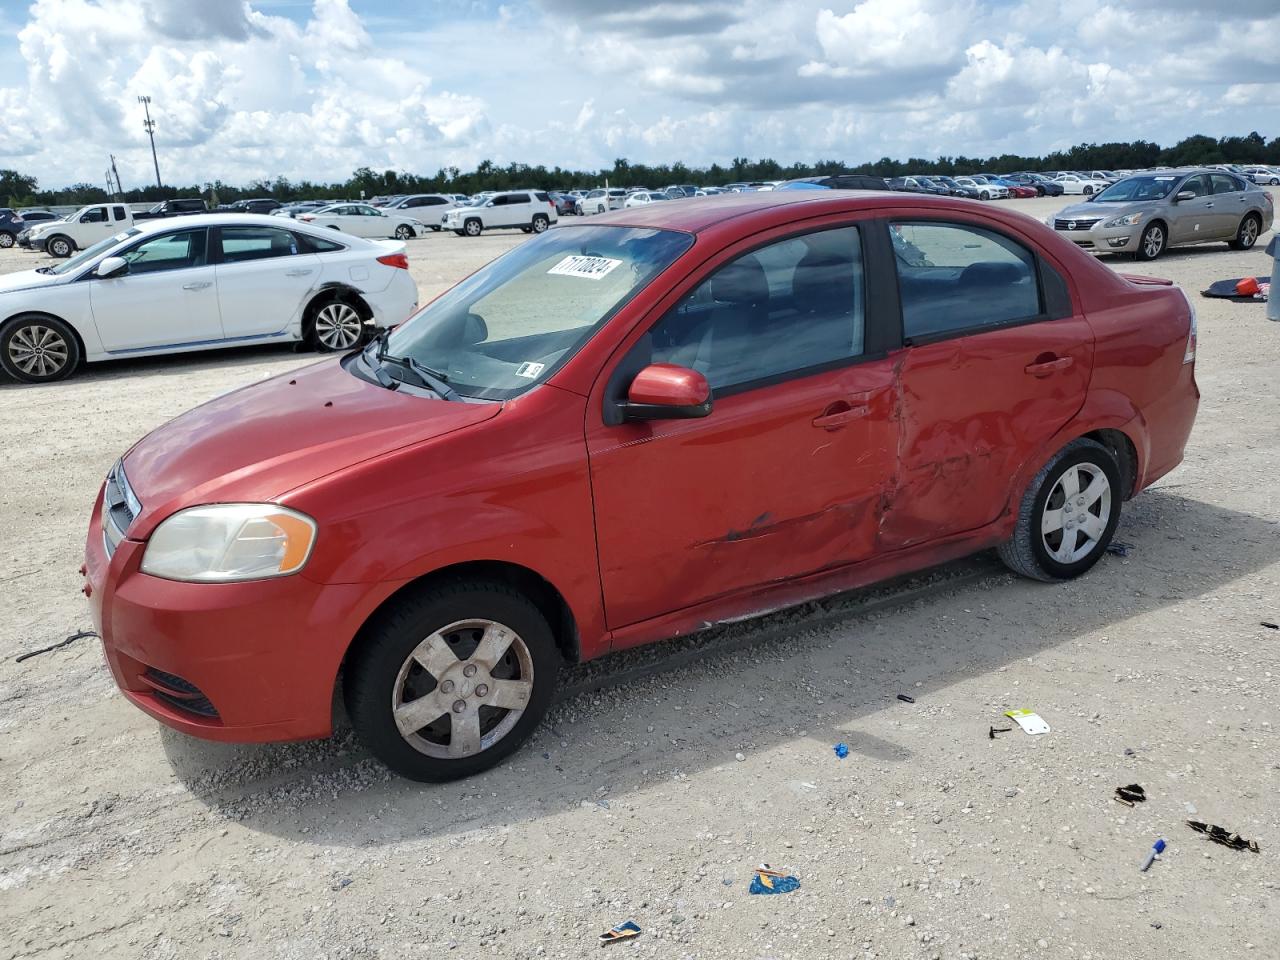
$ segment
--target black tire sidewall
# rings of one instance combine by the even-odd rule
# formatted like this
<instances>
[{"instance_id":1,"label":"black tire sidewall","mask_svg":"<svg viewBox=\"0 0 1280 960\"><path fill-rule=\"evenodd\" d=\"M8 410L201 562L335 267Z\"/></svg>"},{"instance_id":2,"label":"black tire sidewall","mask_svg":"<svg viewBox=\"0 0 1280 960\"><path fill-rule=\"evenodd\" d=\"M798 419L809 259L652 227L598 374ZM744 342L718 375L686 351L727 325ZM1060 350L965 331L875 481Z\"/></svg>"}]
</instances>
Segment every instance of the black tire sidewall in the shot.
<instances>
[{"instance_id":1,"label":"black tire sidewall","mask_svg":"<svg viewBox=\"0 0 1280 960\"><path fill-rule=\"evenodd\" d=\"M1114 534L1121 512L1121 479L1119 469L1113 457L1099 444L1087 444L1065 451L1056 458L1046 473L1034 500L1031 515L1031 527L1027 534L1030 538L1031 549L1038 565L1054 579L1063 580L1074 578L1089 570L1104 554ZM1107 525L1102 536L1089 554L1072 564L1064 564L1056 560L1048 553L1040 533L1043 511L1057 481L1065 469L1082 463L1089 463L1103 469L1111 488L1111 509Z\"/></svg>"},{"instance_id":2,"label":"black tire sidewall","mask_svg":"<svg viewBox=\"0 0 1280 960\"><path fill-rule=\"evenodd\" d=\"M412 228L403 225L396 228L395 235L396 233L395 239L406 240L414 237L415 233Z\"/></svg>"},{"instance_id":3,"label":"black tire sidewall","mask_svg":"<svg viewBox=\"0 0 1280 960\"><path fill-rule=\"evenodd\" d=\"M483 230L483 224L478 220L472 219L465 222L463 229L464 233L469 236L479 236Z\"/></svg>"},{"instance_id":4,"label":"black tire sidewall","mask_svg":"<svg viewBox=\"0 0 1280 960\"><path fill-rule=\"evenodd\" d=\"M1154 223L1147 226L1140 235L1137 255L1137 259L1144 261L1151 261L1156 259L1164 252L1168 242L1167 230L1160 223ZM1146 252L1146 241L1147 235L1153 230L1159 230L1161 234L1162 239L1160 247L1156 254L1148 256Z\"/></svg>"},{"instance_id":5,"label":"black tire sidewall","mask_svg":"<svg viewBox=\"0 0 1280 960\"><path fill-rule=\"evenodd\" d=\"M48 253L56 258L66 258L71 256L75 249L74 244L65 237L59 235L50 239L46 244L46 249ZM54 250L55 245L60 242L64 243L67 248L67 253L59 253Z\"/></svg>"},{"instance_id":6,"label":"black tire sidewall","mask_svg":"<svg viewBox=\"0 0 1280 960\"><path fill-rule=\"evenodd\" d=\"M531 228L534 233L539 233L544 232L549 228L550 224L549 218L540 215L535 217L531 224Z\"/></svg>"},{"instance_id":7,"label":"black tire sidewall","mask_svg":"<svg viewBox=\"0 0 1280 960\"><path fill-rule=\"evenodd\" d=\"M71 328L64 322L55 318L27 316L16 318L0 328L0 367L10 377L18 381L31 384L52 383L69 377L78 367L82 359L78 340ZM52 376L34 377L23 372L11 363L9 352L9 343L16 331L30 324L41 325L57 330L69 345L67 364Z\"/></svg>"},{"instance_id":8,"label":"black tire sidewall","mask_svg":"<svg viewBox=\"0 0 1280 960\"><path fill-rule=\"evenodd\" d=\"M550 626L532 603L503 584L460 584L405 599L368 628L361 647L347 671L344 684L349 714L358 737L373 754L396 773L419 782L442 782L469 776L494 767L520 747L541 721L554 696L561 659ZM441 626L472 618L489 618L514 630L524 641L534 663L534 688L530 702L514 728L498 743L474 756L460 759L434 758L421 753L404 740L394 722L391 708L392 688L401 667L415 646Z\"/></svg>"},{"instance_id":9,"label":"black tire sidewall","mask_svg":"<svg viewBox=\"0 0 1280 960\"><path fill-rule=\"evenodd\" d=\"M1242 220L1237 230L1235 241L1238 248L1244 250L1252 249L1256 244L1258 238L1261 233L1261 224L1255 214L1248 214ZM1251 221L1257 224L1257 229L1251 242L1245 242L1244 237L1245 225Z\"/></svg>"}]
</instances>

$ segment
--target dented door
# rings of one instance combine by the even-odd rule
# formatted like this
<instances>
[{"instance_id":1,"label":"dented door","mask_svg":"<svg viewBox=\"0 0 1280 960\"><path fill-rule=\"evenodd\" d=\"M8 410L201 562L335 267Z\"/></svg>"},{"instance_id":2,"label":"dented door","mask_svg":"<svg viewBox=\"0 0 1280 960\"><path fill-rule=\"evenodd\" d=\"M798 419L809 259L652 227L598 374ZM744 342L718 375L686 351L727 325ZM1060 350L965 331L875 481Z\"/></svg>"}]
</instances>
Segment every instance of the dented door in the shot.
<instances>
[{"instance_id":1,"label":"dented door","mask_svg":"<svg viewBox=\"0 0 1280 960\"><path fill-rule=\"evenodd\" d=\"M894 549L978 528L995 520L1009 502L1011 481L1019 467L1079 411L1084 401L1092 366L1093 336L1085 317L1077 315L983 332L906 348L899 354L901 407L899 471L886 509L879 546Z\"/></svg>"},{"instance_id":2,"label":"dented door","mask_svg":"<svg viewBox=\"0 0 1280 960\"><path fill-rule=\"evenodd\" d=\"M724 595L865 558L875 550L880 505L886 493L896 456L892 360L878 359L720 398L709 418L589 427L588 436L602 582L609 627L614 629Z\"/></svg>"}]
</instances>

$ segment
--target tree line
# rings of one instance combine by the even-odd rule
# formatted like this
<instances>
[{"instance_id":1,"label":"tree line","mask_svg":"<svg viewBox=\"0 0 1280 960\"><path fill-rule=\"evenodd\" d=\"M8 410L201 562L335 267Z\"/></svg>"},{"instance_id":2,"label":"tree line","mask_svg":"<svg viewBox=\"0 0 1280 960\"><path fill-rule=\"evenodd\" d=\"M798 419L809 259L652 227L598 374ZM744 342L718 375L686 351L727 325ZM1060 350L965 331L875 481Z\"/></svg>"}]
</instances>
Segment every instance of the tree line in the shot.
<instances>
[{"instance_id":1,"label":"tree line","mask_svg":"<svg viewBox=\"0 0 1280 960\"><path fill-rule=\"evenodd\" d=\"M774 180L846 172L892 177L915 173L953 175L977 172L1000 173L1073 169L1127 169L1224 163L1280 165L1280 137L1267 140L1256 131L1245 136L1215 137L1192 135L1167 148L1145 141L1082 144L1041 156L1002 155L986 157L948 156L899 160L887 157L853 166L839 159L784 165L770 159L735 158L731 163L692 168L681 162L657 165L634 163L620 157L608 168L581 170L514 163L500 165L485 159L472 172L444 166L433 176L360 167L345 182L324 182L284 178L260 179L239 186L218 181L182 186L150 186L126 190L122 197L109 195L103 187L82 182L62 189L40 190L36 177L9 170L0 170L0 202L7 206L78 205L120 198L128 202L151 202L178 197L202 196L213 203L229 203L241 198L270 197L282 202L316 198L371 198L377 195L442 192L472 194L480 191L536 187L547 189L587 188L601 185L663 187L672 184L718 185L736 181Z\"/></svg>"}]
</instances>

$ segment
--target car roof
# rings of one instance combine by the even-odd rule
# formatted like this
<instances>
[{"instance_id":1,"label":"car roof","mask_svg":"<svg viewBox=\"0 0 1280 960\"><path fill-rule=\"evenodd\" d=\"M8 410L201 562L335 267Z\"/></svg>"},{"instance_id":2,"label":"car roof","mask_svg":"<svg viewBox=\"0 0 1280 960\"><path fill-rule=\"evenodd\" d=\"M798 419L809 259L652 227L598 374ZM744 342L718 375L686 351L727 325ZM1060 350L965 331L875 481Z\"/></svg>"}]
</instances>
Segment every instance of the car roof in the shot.
<instances>
[{"instance_id":1,"label":"car roof","mask_svg":"<svg viewBox=\"0 0 1280 960\"><path fill-rule=\"evenodd\" d=\"M973 202L963 199L911 194L909 199L896 192L867 190L787 190L746 193L730 193L690 199L677 204L644 205L606 213L592 218L589 224L629 226L674 230L697 234L729 222L741 220L743 229L750 229L752 221L762 221L761 227L768 226L767 220L782 222L792 217L776 215L792 213L797 217L816 217L831 213L841 213L889 207L932 205L941 211L973 212ZM782 210L796 206L794 211Z\"/></svg>"},{"instance_id":2,"label":"car roof","mask_svg":"<svg viewBox=\"0 0 1280 960\"><path fill-rule=\"evenodd\" d=\"M327 229L323 234L316 228L307 228L305 223L287 218L262 214L224 213L211 213L155 220L145 220L137 223L133 226L142 235L146 235L180 229L189 229L195 226L246 226L259 225L308 233L323 237L334 232ZM343 242L361 239L344 234L342 238Z\"/></svg>"}]
</instances>

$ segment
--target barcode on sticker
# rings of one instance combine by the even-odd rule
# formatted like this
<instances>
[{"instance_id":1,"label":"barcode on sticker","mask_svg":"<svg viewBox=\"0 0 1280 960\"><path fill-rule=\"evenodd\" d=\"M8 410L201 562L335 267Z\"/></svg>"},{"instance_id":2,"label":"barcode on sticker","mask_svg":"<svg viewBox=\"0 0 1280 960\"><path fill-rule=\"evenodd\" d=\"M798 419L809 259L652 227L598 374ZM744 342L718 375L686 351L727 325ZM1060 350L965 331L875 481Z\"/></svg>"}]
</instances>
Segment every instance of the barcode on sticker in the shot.
<instances>
[{"instance_id":1,"label":"barcode on sticker","mask_svg":"<svg viewBox=\"0 0 1280 960\"><path fill-rule=\"evenodd\" d=\"M516 371L516 376L532 379L536 378L545 368L545 364L537 362L525 362L520 365Z\"/></svg>"},{"instance_id":2,"label":"barcode on sticker","mask_svg":"<svg viewBox=\"0 0 1280 960\"><path fill-rule=\"evenodd\" d=\"M596 280L600 280L621 264L622 260L601 257L578 255L569 255L549 270L547 274L554 275L570 276Z\"/></svg>"}]
</instances>

